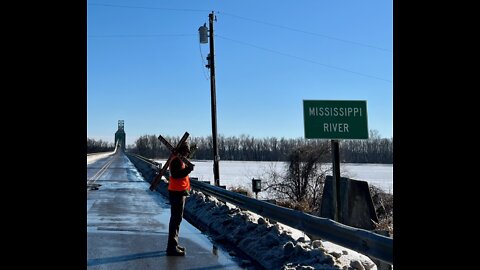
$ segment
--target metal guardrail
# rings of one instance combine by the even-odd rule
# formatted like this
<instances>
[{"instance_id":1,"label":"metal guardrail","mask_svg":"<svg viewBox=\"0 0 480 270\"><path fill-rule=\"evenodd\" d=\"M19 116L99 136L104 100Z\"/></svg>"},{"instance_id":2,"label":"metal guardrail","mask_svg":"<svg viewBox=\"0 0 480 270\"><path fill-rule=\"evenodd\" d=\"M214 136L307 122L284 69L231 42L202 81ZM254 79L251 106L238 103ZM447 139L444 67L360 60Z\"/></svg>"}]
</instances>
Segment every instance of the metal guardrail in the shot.
<instances>
[{"instance_id":1,"label":"metal guardrail","mask_svg":"<svg viewBox=\"0 0 480 270\"><path fill-rule=\"evenodd\" d=\"M311 215L298 211L261 201L208 184L193 180L190 181L193 188L250 211L300 230L306 233L340 245L366 255L388 263L393 265L393 239L362 229L351 227L334 221L330 219Z\"/></svg>"},{"instance_id":2,"label":"metal guardrail","mask_svg":"<svg viewBox=\"0 0 480 270\"><path fill-rule=\"evenodd\" d=\"M144 157L140 155L131 153L126 153L127 157L129 156L133 156L151 165L151 169L152 169L158 172L162 166L162 164L154 161L150 159Z\"/></svg>"},{"instance_id":3,"label":"metal guardrail","mask_svg":"<svg viewBox=\"0 0 480 270\"><path fill-rule=\"evenodd\" d=\"M362 229L356 228L342 224L330 219L311 215L295 210L275 205L267 202L261 201L215 186L195 180L191 180L191 184L192 188L213 196L222 200L233 204L241 208L246 209L262 216L279 222L302 231L306 233L337 244L371 257L393 265L393 239ZM159 164L136 154L126 154L134 156L146 163L150 164L150 169L153 170Z\"/></svg>"}]
</instances>

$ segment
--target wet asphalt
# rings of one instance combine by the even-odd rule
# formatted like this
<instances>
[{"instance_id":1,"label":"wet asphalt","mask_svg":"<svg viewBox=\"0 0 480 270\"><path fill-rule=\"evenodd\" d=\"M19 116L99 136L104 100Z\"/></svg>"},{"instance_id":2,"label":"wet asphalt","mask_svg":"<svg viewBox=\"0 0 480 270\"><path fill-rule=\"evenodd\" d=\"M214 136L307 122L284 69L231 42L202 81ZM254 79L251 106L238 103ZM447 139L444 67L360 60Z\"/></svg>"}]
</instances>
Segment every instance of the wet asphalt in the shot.
<instances>
[{"instance_id":1,"label":"wet asphalt","mask_svg":"<svg viewBox=\"0 0 480 270\"><path fill-rule=\"evenodd\" d=\"M184 219L181 224L179 239L180 244L186 248L186 257L175 257L167 256L165 251L167 242L170 213L170 207L167 200L160 194L149 190L149 183L145 182L134 166L122 152L118 152L109 156L101 158L87 165L87 182L91 188L87 188L87 269L109 269L197 269L246 269L241 265L241 259L229 255L226 251L216 247L212 241Z\"/></svg>"}]
</instances>

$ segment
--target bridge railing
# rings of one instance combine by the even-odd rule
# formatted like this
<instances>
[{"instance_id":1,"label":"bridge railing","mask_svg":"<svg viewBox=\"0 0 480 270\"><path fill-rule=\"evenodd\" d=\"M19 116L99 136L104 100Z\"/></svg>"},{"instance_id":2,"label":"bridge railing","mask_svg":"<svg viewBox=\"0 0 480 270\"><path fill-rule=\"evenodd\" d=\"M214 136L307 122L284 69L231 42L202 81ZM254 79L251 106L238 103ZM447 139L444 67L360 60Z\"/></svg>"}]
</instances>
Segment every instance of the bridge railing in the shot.
<instances>
[{"instance_id":1,"label":"bridge railing","mask_svg":"<svg viewBox=\"0 0 480 270\"><path fill-rule=\"evenodd\" d=\"M330 219L315 216L299 211L279 206L266 202L258 200L215 186L195 180L191 180L191 184L192 188L242 208L253 212L262 216L279 222L302 231L309 235L315 236L353 250L376 259L380 260L389 264L393 264L393 239L367 230L356 228L339 223ZM154 171L153 162L140 156L135 155L139 160L152 164L149 166L143 166L143 168L149 168Z\"/></svg>"}]
</instances>

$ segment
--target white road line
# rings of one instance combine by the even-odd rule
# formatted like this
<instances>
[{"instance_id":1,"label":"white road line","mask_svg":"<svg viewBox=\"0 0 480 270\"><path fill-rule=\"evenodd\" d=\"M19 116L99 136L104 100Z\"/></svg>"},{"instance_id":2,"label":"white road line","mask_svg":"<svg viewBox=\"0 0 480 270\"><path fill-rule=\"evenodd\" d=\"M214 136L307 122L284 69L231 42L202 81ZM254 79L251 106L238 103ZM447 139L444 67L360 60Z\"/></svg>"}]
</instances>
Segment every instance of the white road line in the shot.
<instances>
[{"instance_id":1,"label":"white road line","mask_svg":"<svg viewBox=\"0 0 480 270\"><path fill-rule=\"evenodd\" d=\"M115 158L111 158L94 176L87 180L87 186L90 185L94 184L105 172L112 163L113 163L114 159Z\"/></svg>"}]
</instances>

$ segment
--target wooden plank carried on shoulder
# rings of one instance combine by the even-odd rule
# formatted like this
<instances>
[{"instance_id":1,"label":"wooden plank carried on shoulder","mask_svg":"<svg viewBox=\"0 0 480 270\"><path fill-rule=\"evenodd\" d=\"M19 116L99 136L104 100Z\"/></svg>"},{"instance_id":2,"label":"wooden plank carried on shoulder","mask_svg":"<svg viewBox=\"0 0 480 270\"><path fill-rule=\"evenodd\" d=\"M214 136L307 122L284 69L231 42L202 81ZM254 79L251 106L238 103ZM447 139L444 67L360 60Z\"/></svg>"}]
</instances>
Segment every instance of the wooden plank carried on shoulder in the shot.
<instances>
[{"instance_id":1,"label":"wooden plank carried on shoulder","mask_svg":"<svg viewBox=\"0 0 480 270\"><path fill-rule=\"evenodd\" d=\"M164 138L163 138L160 134L158 138L171 152L171 153L168 159L162 167L159 172L157 176L153 180L149 189L152 191L154 191L156 187L160 182L161 178L164 174L170 163L175 156L179 157L181 160L190 166L193 165L186 157L178 153L177 149L188 139L189 133L187 132L186 131L178 143L176 147L174 147Z\"/></svg>"}]
</instances>

